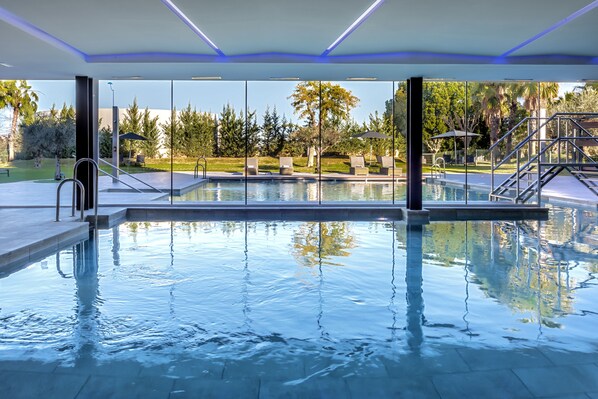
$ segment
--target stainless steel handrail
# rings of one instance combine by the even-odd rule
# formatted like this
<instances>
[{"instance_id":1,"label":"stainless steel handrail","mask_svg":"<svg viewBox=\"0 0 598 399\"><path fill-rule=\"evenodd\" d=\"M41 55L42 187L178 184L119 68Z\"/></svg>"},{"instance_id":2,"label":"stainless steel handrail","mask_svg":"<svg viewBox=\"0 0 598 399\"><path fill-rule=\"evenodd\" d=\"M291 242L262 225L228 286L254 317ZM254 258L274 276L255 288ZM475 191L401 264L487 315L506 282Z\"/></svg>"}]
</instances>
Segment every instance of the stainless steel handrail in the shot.
<instances>
[{"instance_id":1,"label":"stainless steel handrail","mask_svg":"<svg viewBox=\"0 0 598 399\"><path fill-rule=\"evenodd\" d=\"M63 179L57 188L56 216L56 222L60 222L60 191L63 185L68 182L73 182L73 191L77 187L80 189L81 198L85 198L85 189L83 185L79 180L73 178ZM81 212L80 219L83 223L84 219L84 208L85 207L81 206ZM75 205L74 200L72 204L72 209L71 216L74 217L75 215Z\"/></svg>"},{"instance_id":2,"label":"stainless steel handrail","mask_svg":"<svg viewBox=\"0 0 598 399\"><path fill-rule=\"evenodd\" d=\"M116 169L120 172L139 182L152 189L160 193L163 193L163 191L137 178L131 174L121 169L102 159L99 159L100 162ZM142 191L125 182L120 179L115 177L111 174L100 169L100 172L105 174L114 178L121 183L134 190L142 194Z\"/></svg>"},{"instance_id":3,"label":"stainless steel handrail","mask_svg":"<svg viewBox=\"0 0 598 399\"><path fill-rule=\"evenodd\" d=\"M98 163L94 159L90 158L81 158L75 162L73 169L73 178L75 178L76 180L78 167L85 162L90 163L95 169L95 189L94 204L93 204L95 220L94 221L94 227L97 227L98 214L99 178L99 171L100 169ZM72 203L74 208L76 199L75 196L75 188L73 185L73 194ZM83 211L84 205L85 197L86 196L82 195L81 208Z\"/></svg>"},{"instance_id":4,"label":"stainless steel handrail","mask_svg":"<svg viewBox=\"0 0 598 399\"><path fill-rule=\"evenodd\" d=\"M207 178L207 159L203 156L199 156L196 162L196 164L194 170L194 178L198 178L199 176L199 168L201 165L202 169L202 178L205 179ZM204 164L202 165L198 164L203 158Z\"/></svg>"}]
</instances>

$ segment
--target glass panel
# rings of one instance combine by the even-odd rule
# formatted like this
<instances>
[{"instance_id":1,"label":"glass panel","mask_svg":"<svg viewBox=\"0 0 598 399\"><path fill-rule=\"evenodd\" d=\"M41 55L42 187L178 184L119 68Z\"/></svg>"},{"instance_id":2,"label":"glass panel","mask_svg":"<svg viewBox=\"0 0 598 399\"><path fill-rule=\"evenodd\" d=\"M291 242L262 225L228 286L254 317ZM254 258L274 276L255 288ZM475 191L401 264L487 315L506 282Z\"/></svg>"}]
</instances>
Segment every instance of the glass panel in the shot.
<instances>
[{"instance_id":1,"label":"glass panel","mask_svg":"<svg viewBox=\"0 0 598 399\"><path fill-rule=\"evenodd\" d=\"M199 202L224 201L241 204L246 202L246 189L244 173L246 158L245 121L245 82L197 81L174 81L173 86L173 97L177 122L173 140L174 172L175 180L184 179L190 183L172 198L174 202L184 201ZM248 168L249 175L258 169Z\"/></svg>"},{"instance_id":2,"label":"glass panel","mask_svg":"<svg viewBox=\"0 0 598 399\"><path fill-rule=\"evenodd\" d=\"M362 201L393 202L394 176L399 177L402 171L401 166L397 166L393 151L393 130L391 112L387 112L387 102L392 93L392 82L322 82L322 133L321 142L322 198L322 202L345 201Z\"/></svg>"},{"instance_id":3,"label":"glass panel","mask_svg":"<svg viewBox=\"0 0 598 399\"><path fill-rule=\"evenodd\" d=\"M425 81L424 85L423 102L423 140L424 148L423 159L424 171L428 173L430 177L424 187L424 201L445 201L466 202L465 185L467 181L470 163L473 167L473 160L469 155L469 147L473 145L478 137L473 131L476 126L474 119L470 117L469 103L466 99L466 83L459 82Z\"/></svg>"},{"instance_id":4,"label":"glass panel","mask_svg":"<svg viewBox=\"0 0 598 399\"><path fill-rule=\"evenodd\" d=\"M138 193L134 198L100 194L99 204L128 201L138 204L154 201L167 201L169 198L167 194L171 188L171 167L169 154L170 111L171 101L169 81L136 81L119 80L115 81L99 81L99 107L98 116L100 168L103 172L100 176L100 190ZM113 107L118 107L118 139L115 138L113 129L114 113ZM174 190L180 189L175 183ZM115 146L118 141L118 152Z\"/></svg>"},{"instance_id":5,"label":"glass panel","mask_svg":"<svg viewBox=\"0 0 598 399\"><path fill-rule=\"evenodd\" d=\"M72 177L75 149L75 112L74 108L75 90L75 81L11 81L0 81L7 105L0 112L0 184L19 181L55 182L65 177ZM49 185L45 188L49 191L48 200L50 206L55 204L54 185Z\"/></svg>"},{"instance_id":6,"label":"glass panel","mask_svg":"<svg viewBox=\"0 0 598 399\"><path fill-rule=\"evenodd\" d=\"M306 141L309 137L307 129L311 126L310 112L317 116L317 107L319 100L311 102L307 110L307 102L296 101L298 90L304 83L282 81L274 82L257 81L248 83L248 124L249 140L248 157L259 157L259 174L248 180L248 202L318 202L318 177L313 166L308 166L308 162Z\"/></svg>"}]
</instances>

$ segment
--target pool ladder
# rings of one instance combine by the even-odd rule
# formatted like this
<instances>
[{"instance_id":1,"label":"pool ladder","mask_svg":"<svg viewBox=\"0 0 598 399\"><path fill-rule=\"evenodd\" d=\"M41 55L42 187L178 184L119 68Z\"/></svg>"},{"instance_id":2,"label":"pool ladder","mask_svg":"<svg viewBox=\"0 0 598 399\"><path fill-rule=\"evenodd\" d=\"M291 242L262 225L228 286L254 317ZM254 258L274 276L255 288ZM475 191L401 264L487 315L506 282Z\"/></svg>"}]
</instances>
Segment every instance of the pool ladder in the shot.
<instances>
[{"instance_id":1,"label":"pool ladder","mask_svg":"<svg viewBox=\"0 0 598 399\"><path fill-rule=\"evenodd\" d=\"M201 166L202 170L202 178L205 179L207 178L207 159L203 156L199 156L196 162L196 164L194 170L194 178L198 178L199 176L199 169ZM199 164L201 160L203 160L203 164Z\"/></svg>"},{"instance_id":2,"label":"pool ladder","mask_svg":"<svg viewBox=\"0 0 598 399\"><path fill-rule=\"evenodd\" d=\"M444 159L442 158L437 158L431 168L431 177L434 178L438 177L439 178L446 178L446 164Z\"/></svg>"},{"instance_id":3,"label":"pool ladder","mask_svg":"<svg viewBox=\"0 0 598 399\"><path fill-rule=\"evenodd\" d=\"M60 221L60 191L63 185L68 182L72 182L73 186L72 199L71 216L74 217L76 208L76 190L78 187L82 201L80 220L84 222L84 208L83 203L85 199L85 189L81 181L76 178L77 172L79 165L85 162L91 164L95 170L94 178L95 188L95 195L93 207L94 209L94 227L97 227L98 213L98 197L99 189L98 191L99 175L99 167L97 162L91 158L80 158L75 164L73 170L73 178L65 179L58 185L57 190L56 213L56 222Z\"/></svg>"}]
</instances>

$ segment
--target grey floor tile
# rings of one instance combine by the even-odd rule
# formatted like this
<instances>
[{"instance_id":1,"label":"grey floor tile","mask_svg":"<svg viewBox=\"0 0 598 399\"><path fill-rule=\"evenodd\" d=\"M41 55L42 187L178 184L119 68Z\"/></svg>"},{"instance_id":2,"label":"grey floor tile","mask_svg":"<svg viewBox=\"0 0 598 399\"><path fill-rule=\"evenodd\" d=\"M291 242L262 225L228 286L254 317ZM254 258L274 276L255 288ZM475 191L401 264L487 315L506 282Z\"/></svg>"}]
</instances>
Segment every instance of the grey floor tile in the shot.
<instances>
[{"instance_id":1,"label":"grey floor tile","mask_svg":"<svg viewBox=\"0 0 598 399\"><path fill-rule=\"evenodd\" d=\"M87 376L75 375L64 375L49 373L43 373L20 371L0 371L0 398L18 399L23 398L29 399L34 398L55 399L71 399L75 397L87 380Z\"/></svg>"},{"instance_id":2,"label":"grey floor tile","mask_svg":"<svg viewBox=\"0 0 598 399\"><path fill-rule=\"evenodd\" d=\"M598 389L598 366L591 364L589 365L560 366L533 368L519 368L513 370L534 395L539 396L550 396L597 391Z\"/></svg>"},{"instance_id":3,"label":"grey floor tile","mask_svg":"<svg viewBox=\"0 0 598 399\"><path fill-rule=\"evenodd\" d=\"M417 376L414 378L402 379L350 378L346 380L352 398L394 398L417 399L428 399L440 398L430 377L428 376Z\"/></svg>"},{"instance_id":4,"label":"grey floor tile","mask_svg":"<svg viewBox=\"0 0 598 399\"><path fill-rule=\"evenodd\" d=\"M91 376L76 399L116 399L124 398L131 399L135 398L144 399L167 399L173 387L173 382L171 379L155 377L151 378L122 378L107 376Z\"/></svg>"},{"instance_id":5,"label":"grey floor tile","mask_svg":"<svg viewBox=\"0 0 598 399\"><path fill-rule=\"evenodd\" d=\"M292 399L299 398L330 398L332 399L348 397L348 391L345 383L343 379L327 377L317 378L308 379L300 383L287 383L279 381L273 381L261 380L259 399L284 398Z\"/></svg>"},{"instance_id":6,"label":"grey floor tile","mask_svg":"<svg viewBox=\"0 0 598 399\"><path fill-rule=\"evenodd\" d=\"M228 379L224 380L194 379L180 379L174 381L174 387L169 398L174 399L198 398L205 399L218 398L253 399L257 399L260 387L260 381L257 379Z\"/></svg>"},{"instance_id":7,"label":"grey floor tile","mask_svg":"<svg viewBox=\"0 0 598 399\"><path fill-rule=\"evenodd\" d=\"M223 378L228 379L233 378L258 378L265 377L274 380L293 380L305 377L304 364L302 360L293 358L287 361L283 360L267 359L229 361L226 361L224 368Z\"/></svg>"},{"instance_id":8,"label":"grey floor tile","mask_svg":"<svg viewBox=\"0 0 598 399\"><path fill-rule=\"evenodd\" d=\"M139 376L162 376L172 378L201 378L218 379L222 378L224 366L224 362L209 361L198 359L200 360L187 360L147 367L142 367Z\"/></svg>"},{"instance_id":9,"label":"grey floor tile","mask_svg":"<svg viewBox=\"0 0 598 399\"><path fill-rule=\"evenodd\" d=\"M467 373L458 373L437 375L432 377L435 387L443 399L451 399L478 398L491 399L495 398L499 399L532 398L531 394L513 372L509 370L494 370L492 371L479 371Z\"/></svg>"},{"instance_id":10,"label":"grey floor tile","mask_svg":"<svg viewBox=\"0 0 598 399\"><path fill-rule=\"evenodd\" d=\"M562 351L554 350L546 348L541 348L542 353L552 361L556 365L570 365L577 364L598 363L598 350L594 352L578 352Z\"/></svg>"},{"instance_id":11,"label":"grey floor tile","mask_svg":"<svg viewBox=\"0 0 598 399\"><path fill-rule=\"evenodd\" d=\"M463 348L457 350L472 370L479 371L483 370L504 369L519 367L528 367L551 366L552 364L548 358L543 355L543 353L536 349L528 349L524 348L508 350L476 349Z\"/></svg>"},{"instance_id":12,"label":"grey floor tile","mask_svg":"<svg viewBox=\"0 0 598 399\"><path fill-rule=\"evenodd\" d=\"M130 361L115 361L113 362L99 363L93 362L89 362L77 363L71 366L60 365L54 371L58 373L69 374L92 375L103 376L126 377L134 378L139 375L141 368L138 362Z\"/></svg>"},{"instance_id":13,"label":"grey floor tile","mask_svg":"<svg viewBox=\"0 0 598 399\"><path fill-rule=\"evenodd\" d=\"M338 378L355 377L388 378L388 373L384 364L380 358L370 358L366 360L354 361L322 361L318 363L306 363L306 374L309 376L317 376Z\"/></svg>"},{"instance_id":14,"label":"grey floor tile","mask_svg":"<svg viewBox=\"0 0 598 399\"><path fill-rule=\"evenodd\" d=\"M465 372L470 371L468 366L463 359L455 349L449 349L434 355L424 355L406 354L393 359L387 358L382 359L390 377L409 375L429 375L443 373Z\"/></svg>"},{"instance_id":15,"label":"grey floor tile","mask_svg":"<svg viewBox=\"0 0 598 399\"><path fill-rule=\"evenodd\" d=\"M52 372L56 368L58 364L54 362L50 362L48 363L30 360L25 360L21 361L0 361L0 370L23 371L48 372Z\"/></svg>"}]
</instances>

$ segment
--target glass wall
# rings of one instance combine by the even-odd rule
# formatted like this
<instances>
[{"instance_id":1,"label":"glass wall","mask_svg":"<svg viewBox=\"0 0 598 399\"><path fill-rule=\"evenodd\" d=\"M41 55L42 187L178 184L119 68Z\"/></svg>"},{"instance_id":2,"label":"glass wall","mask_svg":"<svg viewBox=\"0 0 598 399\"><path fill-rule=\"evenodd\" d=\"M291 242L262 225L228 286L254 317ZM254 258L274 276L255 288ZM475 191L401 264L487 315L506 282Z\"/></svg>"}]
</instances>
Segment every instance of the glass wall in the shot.
<instances>
[{"instance_id":1,"label":"glass wall","mask_svg":"<svg viewBox=\"0 0 598 399\"><path fill-rule=\"evenodd\" d=\"M75 82L71 80L65 81L37 81L14 80L0 82L3 102L5 106L0 111L0 184L22 181L41 182L54 182L66 177L72 177L75 149ZM53 198L50 204L54 203L53 185L40 185L35 187L44 193L41 197Z\"/></svg>"},{"instance_id":2,"label":"glass wall","mask_svg":"<svg viewBox=\"0 0 598 399\"><path fill-rule=\"evenodd\" d=\"M246 204L372 202L405 204L407 101L405 82L352 81L318 82L278 80L266 81L222 81L202 80L174 81L119 80L99 82L99 145L103 171L118 178L102 177L100 203L213 203ZM550 119L555 112L595 112L595 85L591 83L566 83L517 81L479 82L424 81L423 144L424 204L443 202L468 203L488 199L489 190L507 179L520 167L541 156L549 160L573 156L572 146L550 146L554 139L575 131L571 121ZM23 97L14 126L14 107L6 106L1 118L0 184L20 180L50 181L71 176L74 156L74 109L75 85L73 81L17 82L11 83ZM534 181L522 181L496 198L508 198L527 189ZM119 108L119 138L113 142L113 105ZM589 159L595 155L595 148L584 148ZM54 187L47 186L47 198L51 198Z\"/></svg>"},{"instance_id":3,"label":"glass wall","mask_svg":"<svg viewBox=\"0 0 598 399\"><path fill-rule=\"evenodd\" d=\"M119 192L137 192L135 203L147 203L153 201L167 201L173 182L169 143L171 138L172 125L171 120L171 85L169 81L150 81L117 80L113 81L99 81L99 102L98 118L100 167L102 171L101 178L99 203L104 205L129 199L102 193ZM116 116L113 107L118 107L118 125L117 130L118 140L114 134L114 121Z\"/></svg>"}]
</instances>

